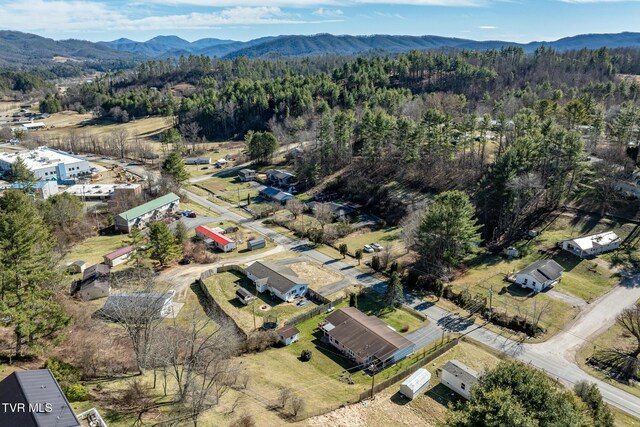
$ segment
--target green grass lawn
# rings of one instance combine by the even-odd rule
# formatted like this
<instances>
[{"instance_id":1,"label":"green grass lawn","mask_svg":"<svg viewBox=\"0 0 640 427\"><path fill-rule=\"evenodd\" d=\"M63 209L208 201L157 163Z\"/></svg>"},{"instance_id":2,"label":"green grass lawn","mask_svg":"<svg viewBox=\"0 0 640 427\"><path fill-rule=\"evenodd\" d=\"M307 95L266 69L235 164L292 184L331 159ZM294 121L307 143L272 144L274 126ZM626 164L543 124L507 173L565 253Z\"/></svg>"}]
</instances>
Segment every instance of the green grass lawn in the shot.
<instances>
[{"instance_id":1,"label":"green grass lawn","mask_svg":"<svg viewBox=\"0 0 640 427\"><path fill-rule=\"evenodd\" d=\"M87 267L99 263L103 262L103 255L122 247L126 245L126 241L129 237L125 234L113 234L111 235L97 236L91 237L76 245L62 258L61 265L63 266L67 263L81 260L86 262Z\"/></svg>"},{"instance_id":2,"label":"green grass lawn","mask_svg":"<svg viewBox=\"0 0 640 427\"><path fill-rule=\"evenodd\" d=\"M378 317L387 323L397 331L403 333L407 333L428 325L428 322L417 316L409 312L399 308L387 307L383 299L383 296L371 291L369 292L364 292L358 297L357 304L358 309L369 315L373 315Z\"/></svg>"},{"instance_id":3,"label":"green grass lawn","mask_svg":"<svg viewBox=\"0 0 640 427\"><path fill-rule=\"evenodd\" d=\"M254 314L256 327L261 327L265 318L276 319L280 325L287 319L307 311L316 306L310 302L301 308L293 303L286 303L277 298L273 299L268 293L259 293L256 300L246 306L237 299L235 293L240 286L255 294L256 290L252 283L244 275L234 272L217 273L209 278L204 282L211 295L218 303L236 322L246 333L254 330Z\"/></svg>"},{"instance_id":4,"label":"green grass lawn","mask_svg":"<svg viewBox=\"0 0 640 427\"><path fill-rule=\"evenodd\" d=\"M515 314L519 312L531 314L545 305L547 313L542 317L541 326L550 329L547 337L554 333L577 314L577 309L544 293L530 296L517 285L510 285L504 280L505 276L516 272L537 260L551 257L565 268L561 281L553 290L591 302L614 287L620 280L615 269L611 264L612 254L601 255L596 260L583 260L565 251L556 249L556 242L566 239L613 229L623 240L632 229L632 225L614 223L607 220L595 220L590 217L577 218L561 215L547 226L543 227L539 236L531 240L524 240L514 245L520 252L522 258L510 260L503 256L479 253L469 258L462 274L451 283L457 292L463 289L488 297L492 286L494 291L493 297L494 307ZM504 288L508 291L500 292Z\"/></svg>"}]
</instances>

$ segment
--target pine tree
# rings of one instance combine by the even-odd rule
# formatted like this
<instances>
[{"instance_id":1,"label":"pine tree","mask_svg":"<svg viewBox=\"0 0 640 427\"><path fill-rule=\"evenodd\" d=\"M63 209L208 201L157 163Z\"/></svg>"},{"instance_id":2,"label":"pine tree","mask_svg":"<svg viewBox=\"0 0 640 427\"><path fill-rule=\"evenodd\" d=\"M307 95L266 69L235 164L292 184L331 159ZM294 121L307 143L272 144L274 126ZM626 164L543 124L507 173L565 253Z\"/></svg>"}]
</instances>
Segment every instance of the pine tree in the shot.
<instances>
[{"instance_id":1,"label":"pine tree","mask_svg":"<svg viewBox=\"0 0 640 427\"><path fill-rule=\"evenodd\" d=\"M163 171L172 177L178 185L181 185L189 179L189 173L186 168L183 161L182 156L176 151L172 151L165 159L162 166Z\"/></svg>"},{"instance_id":2,"label":"pine tree","mask_svg":"<svg viewBox=\"0 0 640 427\"><path fill-rule=\"evenodd\" d=\"M52 253L52 239L47 227L38 213L34 204L24 193L16 190L8 190L0 200L0 318L7 320L5 326L13 328L15 339L15 356L23 355L25 346L33 349L40 347L44 339L54 338L57 332L69 324L70 319L54 299L54 294L49 285L54 277L54 269Z\"/></svg>"},{"instance_id":3,"label":"pine tree","mask_svg":"<svg viewBox=\"0 0 640 427\"><path fill-rule=\"evenodd\" d=\"M28 188L30 184L36 181L35 175L32 171L28 169L23 159L18 157L14 163L11 166L9 170L5 175L5 179L10 182L22 183Z\"/></svg>"},{"instance_id":4,"label":"pine tree","mask_svg":"<svg viewBox=\"0 0 640 427\"><path fill-rule=\"evenodd\" d=\"M436 197L433 203L424 214L419 225L416 238L419 254L429 267L443 267L448 268L456 266L471 250L474 240L478 239L478 228L474 217L475 210L467 195L460 191L449 191L442 193Z\"/></svg>"},{"instance_id":5,"label":"pine tree","mask_svg":"<svg viewBox=\"0 0 640 427\"><path fill-rule=\"evenodd\" d=\"M393 272L390 279L388 284L385 295L385 301L387 306L391 307L396 306L400 304L403 298L403 286L399 275L397 272Z\"/></svg>"},{"instance_id":6,"label":"pine tree","mask_svg":"<svg viewBox=\"0 0 640 427\"><path fill-rule=\"evenodd\" d=\"M146 238L141 232L139 228L135 227L131 229L128 235L128 239L126 240L126 244L133 247L134 251L132 252L127 260L127 263L135 265L136 267L140 267L146 257L146 253L141 248L142 245Z\"/></svg>"},{"instance_id":7,"label":"pine tree","mask_svg":"<svg viewBox=\"0 0 640 427\"><path fill-rule=\"evenodd\" d=\"M158 262L161 266L165 266L170 262L178 258L181 254L181 248L177 243L175 237L165 222L154 222L149 226L150 254L150 258Z\"/></svg>"}]
</instances>

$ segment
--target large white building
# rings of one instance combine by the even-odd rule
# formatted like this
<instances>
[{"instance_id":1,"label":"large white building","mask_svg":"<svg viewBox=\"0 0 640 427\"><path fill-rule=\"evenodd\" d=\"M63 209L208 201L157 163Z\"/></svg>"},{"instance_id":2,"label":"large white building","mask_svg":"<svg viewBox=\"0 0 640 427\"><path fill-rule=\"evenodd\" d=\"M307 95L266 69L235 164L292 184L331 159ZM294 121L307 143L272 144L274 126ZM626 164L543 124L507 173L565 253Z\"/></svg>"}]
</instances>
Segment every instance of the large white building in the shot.
<instances>
[{"instance_id":1,"label":"large white building","mask_svg":"<svg viewBox=\"0 0 640 427\"><path fill-rule=\"evenodd\" d=\"M0 173L5 172L10 170L12 165L20 158L28 169L35 174L36 179L43 180L56 180L73 178L89 174L91 173L91 165L85 159L60 151L45 147L41 147L33 150L22 152L10 152L0 153Z\"/></svg>"},{"instance_id":2,"label":"large white building","mask_svg":"<svg viewBox=\"0 0 640 427\"><path fill-rule=\"evenodd\" d=\"M580 257L584 258L615 250L619 247L622 241L618 235L611 231L590 235L568 240L562 241L562 248L567 251L571 252Z\"/></svg>"}]
</instances>

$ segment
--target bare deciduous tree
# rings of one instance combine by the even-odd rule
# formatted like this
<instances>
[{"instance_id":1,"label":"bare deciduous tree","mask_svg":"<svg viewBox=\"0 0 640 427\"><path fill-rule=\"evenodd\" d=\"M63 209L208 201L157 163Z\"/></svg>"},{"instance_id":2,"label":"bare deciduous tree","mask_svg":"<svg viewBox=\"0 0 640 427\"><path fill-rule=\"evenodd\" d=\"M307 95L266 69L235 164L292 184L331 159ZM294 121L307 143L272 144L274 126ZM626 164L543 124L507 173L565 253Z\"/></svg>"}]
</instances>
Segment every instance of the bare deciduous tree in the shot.
<instances>
[{"instance_id":1,"label":"bare deciduous tree","mask_svg":"<svg viewBox=\"0 0 640 427\"><path fill-rule=\"evenodd\" d=\"M333 220L333 212L330 205L327 203L320 203L315 206L314 213L316 219L321 225L323 232L326 225L331 223Z\"/></svg>"}]
</instances>

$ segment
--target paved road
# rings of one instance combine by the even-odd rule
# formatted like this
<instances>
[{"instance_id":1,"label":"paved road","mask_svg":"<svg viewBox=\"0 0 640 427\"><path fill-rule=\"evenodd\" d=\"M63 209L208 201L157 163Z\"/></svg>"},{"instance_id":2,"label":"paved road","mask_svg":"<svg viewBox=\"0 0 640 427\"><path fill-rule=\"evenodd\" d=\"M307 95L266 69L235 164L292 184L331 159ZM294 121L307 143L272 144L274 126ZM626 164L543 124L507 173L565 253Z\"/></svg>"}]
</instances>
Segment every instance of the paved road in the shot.
<instances>
[{"instance_id":1,"label":"paved road","mask_svg":"<svg viewBox=\"0 0 640 427\"><path fill-rule=\"evenodd\" d=\"M583 299L565 294L554 290L549 290L544 293L553 298L564 302L575 307L579 307L583 306L587 304Z\"/></svg>"},{"instance_id":2,"label":"paved road","mask_svg":"<svg viewBox=\"0 0 640 427\"><path fill-rule=\"evenodd\" d=\"M414 332L414 339L421 345L426 345L436 339L436 329L440 337L443 329L447 332L456 331L464 334L507 355L531 364L570 386L581 380L596 383L600 388L604 399L610 404L640 419L640 398L635 396L593 377L578 367L575 360L575 351L590 337L613 324L617 315L640 298L640 275L626 279L615 289L591 304L587 305L582 312L569 327L546 342L537 344L523 344L515 334L499 334L474 324L432 304L423 302L410 294L406 294L406 304L426 314L432 322L432 328ZM297 252L302 256L320 263L339 272L352 281L374 289L379 292L384 292L386 283L356 269L352 266L341 261L336 260L290 238L268 228L258 221L247 219L198 195L188 192L186 194L194 201L231 220L241 223L245 226L271 238L278 244Z\"/></svg>"},{"instance_id":3,"label":"paved road","mask_svg":"<svg viewBox=\"0 0 640 427\"><path fill-rule=\"evenodd\" d=\"M433 342L442 338L442 330L437 324L431 323L429 325L416 330L405 335L405 339L406 338L415 344L415 352L419 351Z\"/></svg>"}]
</instances>

